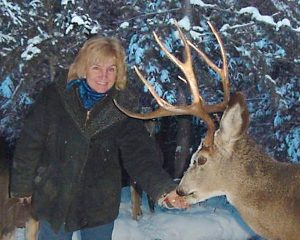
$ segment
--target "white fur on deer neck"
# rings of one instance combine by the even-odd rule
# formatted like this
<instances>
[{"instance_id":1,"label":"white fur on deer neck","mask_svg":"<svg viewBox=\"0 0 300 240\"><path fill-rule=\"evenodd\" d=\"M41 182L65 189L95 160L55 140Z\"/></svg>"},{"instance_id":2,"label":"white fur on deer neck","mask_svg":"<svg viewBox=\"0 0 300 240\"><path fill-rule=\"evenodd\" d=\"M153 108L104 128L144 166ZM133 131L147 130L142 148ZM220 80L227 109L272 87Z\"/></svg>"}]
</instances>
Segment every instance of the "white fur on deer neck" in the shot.
<instances>
[{"instance_id":1,"label":"white fur on deer neck","mask_svg":"<svg viewBox=\"0 0 300 240\"><path fill-rule=\"evenodd\" d=\"M192 165L196 164L198 157L198 152L202 149L203 143L203 142L202 140L198 148L193 154L190 161L189 167L194 166Z\"/></svg>"}]
</instances>

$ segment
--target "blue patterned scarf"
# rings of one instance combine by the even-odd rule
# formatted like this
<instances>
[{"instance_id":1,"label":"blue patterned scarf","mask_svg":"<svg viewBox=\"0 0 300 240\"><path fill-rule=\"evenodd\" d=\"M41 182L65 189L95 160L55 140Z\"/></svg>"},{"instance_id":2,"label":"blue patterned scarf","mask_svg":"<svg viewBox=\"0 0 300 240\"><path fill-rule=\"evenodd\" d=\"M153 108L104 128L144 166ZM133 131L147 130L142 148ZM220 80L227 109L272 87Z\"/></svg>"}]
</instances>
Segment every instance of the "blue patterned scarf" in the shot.
<instances>
[{"instance_id":1,"label":"blue patterned scarf","mask_svg":"<svg viewBox=\"0 0 300 240\"><path fill-rule=\"evenodd\" d=\"M70 90L73 86L77 86L82 104L83 104L84 108L88 110L92 108L96 102L103 98L106 94L104 93L99 93L90 88L90 87L87 83L86 79L76 79L69 82L68 82L67 86L67 90Z\"/></svg>"}]
</instances>

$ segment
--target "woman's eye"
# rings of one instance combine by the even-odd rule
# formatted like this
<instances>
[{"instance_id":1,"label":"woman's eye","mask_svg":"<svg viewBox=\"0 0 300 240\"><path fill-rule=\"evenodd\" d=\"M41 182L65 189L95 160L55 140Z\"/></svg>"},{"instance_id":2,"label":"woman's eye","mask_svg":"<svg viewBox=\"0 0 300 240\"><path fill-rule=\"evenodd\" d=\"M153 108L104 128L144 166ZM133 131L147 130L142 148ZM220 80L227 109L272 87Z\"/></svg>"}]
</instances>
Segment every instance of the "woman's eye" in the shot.
<instances>
[{"instance_id":1,"label":"woman's eye","mask_svg":"<svg viewBox=\"0 0 300 240\"><path fill-rule=\"evenodd\" d=\"M95 70L99 70L99 67L97 66L93 66L92 69Z\"/></svg>"},{"instance_id":2,"label":"woman's eye","mask_svg":"<svg viewBox=\"0 0 300 240\"><path fill-rule=\"evenodd\" d=\"M116 72L116 68L114 66L113 68L109 68L109 72L113 72L112 73Z\"/></svg>"}]
</instances>

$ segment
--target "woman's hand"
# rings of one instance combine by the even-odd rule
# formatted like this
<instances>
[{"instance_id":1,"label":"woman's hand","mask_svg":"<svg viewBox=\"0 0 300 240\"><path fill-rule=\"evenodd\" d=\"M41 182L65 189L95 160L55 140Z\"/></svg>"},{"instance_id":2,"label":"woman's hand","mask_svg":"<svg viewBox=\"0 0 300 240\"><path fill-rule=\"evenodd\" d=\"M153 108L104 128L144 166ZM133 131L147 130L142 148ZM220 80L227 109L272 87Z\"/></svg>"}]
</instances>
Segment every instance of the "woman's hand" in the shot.
<instances>
[{"instance_id":1,"label":"woman's hand","mask_svg":"<svg viewBox=\"0 0 300 240\"><path fill-rule=\"evenodd\" d=\"M185 197L179 196L176 192L176 190L174 190L169 193L165 195L160 199L159 198L158 202L161 206L171 209L169 208L174 208L185 209L189 207L189 204L186 202Z\"/></svg>"}]
</instances>

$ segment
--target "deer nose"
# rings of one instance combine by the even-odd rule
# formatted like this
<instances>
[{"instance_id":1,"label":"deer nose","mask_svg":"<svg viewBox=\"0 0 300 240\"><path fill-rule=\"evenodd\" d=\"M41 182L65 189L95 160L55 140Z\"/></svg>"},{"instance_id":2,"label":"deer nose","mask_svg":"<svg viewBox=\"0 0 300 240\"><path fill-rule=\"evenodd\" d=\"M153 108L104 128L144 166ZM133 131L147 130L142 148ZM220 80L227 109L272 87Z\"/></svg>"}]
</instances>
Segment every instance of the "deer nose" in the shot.
<instances>
[{"instance_id":1,"label":"deer nose","mask_svg":"<svg viewBox=\"0 0 300 240\"><path fill-rule=\"evenodd\" d=\"M176 190L177 195L181 196L185 196L186 195L184 191L182 190L184 189L178 188Z\"/></svg>"}]
</instances>

